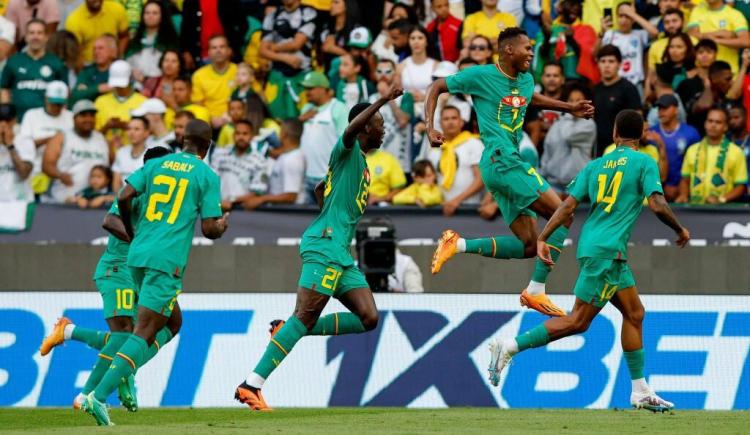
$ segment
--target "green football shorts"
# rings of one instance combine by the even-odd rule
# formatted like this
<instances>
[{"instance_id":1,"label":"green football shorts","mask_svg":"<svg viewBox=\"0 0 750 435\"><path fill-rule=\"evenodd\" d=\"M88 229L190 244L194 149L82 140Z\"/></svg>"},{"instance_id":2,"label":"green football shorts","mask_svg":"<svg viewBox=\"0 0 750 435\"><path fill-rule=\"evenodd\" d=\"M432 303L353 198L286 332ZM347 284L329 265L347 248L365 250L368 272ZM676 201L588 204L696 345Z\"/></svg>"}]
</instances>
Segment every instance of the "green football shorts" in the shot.
<instances>
[{"instance_id":1,"label":"green football shorts","mask_svg":"<svg viewBox=\"0 0 750 435\"><path fill-rule=\"evenodd\" d=\"M103 301L103 306L104 318L107 319L118 316L136 317L138 299L132 276L127 266L116 266L107 270L107 275L95 279L94 281Z\"/></svg>"},{"instance_id":2,"label":"green football shorts","mask_svg":"<svg viewBox=\"0 0 750 435\"><path fill-rule=\"evenodd\" d=\"M574 292L575 296L583 301L600 308L604 307L616 292L635 286L635 281L631 270L627 262L623 260L603 259L599 258L583 257L578 260L580 270L578 278L575 285Z\"/></svg>"},{"instance_id":3,"label":"green football shorts","mask_svg":"<svg viewBox=\"0 0 750 435\"><path fill-rule=\"evenodd\" d=\"M130 267L135 285L138 292L138 305L143 306L167 317L170 316L182 287L182 278L156 269L137 267Z\"/></svg>"},{"instance_id":4,"label":"green football shorts","mask_svg":"<svg viewBox=\"0 0 750 435\"><path fill-rule=\"evenodd\" d=\"M328 296L332 296L338 298L344 294L354 289L361 288L370 288L363 273L354 265L344 267L328 259L325 255L315 252L308 251L301 254L302 260L302 266L298 286L302 288L309 289Z\"/></svg>"},{"instance_id":5,"label":"green football shorts","mask_svg":"<svg viewBox=\"0 0 750 435\"><path fill-rule=\"evenodd\" d=\"M508 162L498 163L491 161L495 157L490 157L489 161L480 163L480 172L484 184L498 205L504 220L509 226L521 215L527 215L536 218L536 214L528 208L535 201L550 187L546 180L539 174L534 167L520 160L515 166L507 167ZM517 156L507 156L506 159L515 159Z\"/></svg>"}]
</instances>

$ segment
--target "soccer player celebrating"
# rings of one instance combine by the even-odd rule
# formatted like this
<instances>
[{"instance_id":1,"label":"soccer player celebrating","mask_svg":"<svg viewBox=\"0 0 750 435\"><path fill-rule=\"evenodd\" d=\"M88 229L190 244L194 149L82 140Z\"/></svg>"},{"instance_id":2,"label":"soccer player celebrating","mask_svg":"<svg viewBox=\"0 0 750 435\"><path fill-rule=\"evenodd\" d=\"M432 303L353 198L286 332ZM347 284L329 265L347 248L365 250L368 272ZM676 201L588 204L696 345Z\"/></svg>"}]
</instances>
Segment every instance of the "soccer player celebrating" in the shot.
<instances>
[{"instance_id":1,"label":"soccer player celebrating","mask_svg":"<svg viewBox=\"0 0 750 435\"><path fill-rule=\"evenodd\" d=\"M130 244L119 216L119 210L115 201L105 218L103 226L110 234L107 246L96 267L93 278L102 297L104 316L110 332L99 331L75 325L70 319L63 317L56 323L51 334L44 339L40 348L41 355L45 356L56 346L62 344L66 340L73 340L83 342L100 351L97 361L82 390L74 400L73 405L74 409L80 409L84 399L98 384L108 369L115 353L128 338L133 330L133 321L137 308L134 283L126 261ZM176 306L167 328L159 333L149 351L155 353L178 332L181 325L181 316L178 305ZM118 386L118 396L123 406L130 411L136 411L138 407L133 374L124 379ZM143 158L145 162L172 152L160 146L146 151Z\"/></svg>"},{"instance_id":2,"label":"soccer player celebrating","mask_svg":"<svg viewBox=\"0 0 750 435\"><path fill-rule=\"evenodd\" d=\"M590 118L595 110L588 100L572 104L553 99L534 92L534 78L528 71L533 55L532 43L523 29L512 27L500 33L498 43L500 59L498 64L470 67L450 77L437 79L427 91L425 108L429 141L434 146L440 146L444 140L442 133L434 129L433 120L438 96L444 92L470 94L477 112L481 138L485 145L479 166L483 182L496 201L506 222L515 236L500 236L470 240L463 239L453 230L444 231L432 260L432 274L438 273L444 263L458 252L474 253L489 257L507 259L535 257L537 251L536 240L537 236L536 215L540 214L547 219L552 215L561 202L560 198L534 168L523 161L518 151L523 133L522 128L528 104L544 109L570 113L576 116ZM538 259L529 286L521 293L521 304L551 316L561 316L566 313L554 304L545 293L545 283L551 268ZM565 222L548 240L555 260L560 254L571 222Z\"/></svg>"},{"instance_id":3,"label":"soccer player celebrating","mask_svg":"<svg viewBox=\"0 0 750 435\"><path fill-rule=\"evenodd\" d=\"M182 287L182 277L192 243L196 218L200 213L203 235L212 240L222 236L228 225L228 215L222 215L220 204L220 184L218 177L203 160L211 143L211 127L203 121L193 120L186 125L183 153L168 155L151 161L127 178L126 184L118 195L118 205L125 232L132 242L128 254L127 263L138 291L138 311L134 331L117 351L109 369L92 392L87 395L81 408L93 416L99 425L111 425L105 400L123 379L128 377L153 356L149 349L154 343L159 332L166 328ZM133 201L142 195L143 201L139 216L133 216ZM133 220L138 222L137 234L133 229Z\"/></svg>"},{"instance_id":4,"label":"soccer player celebrating","mask_svg":"<svg viewBox=\"0 0 750 435\"><path fill-rule=\"evenodd\" d=\"M569 195L548 222L537 241L539 258L551 268L554 264L547 241L559 227L570 221L579 202L588 201L592 203L590 213L583 226L577 253L580 271L574 290L576 298L572 313L564 317L553 318L514 338L493 340L490 344L491 359L488 378L493 385L498 386L501 372L515 354L526 349L538 347L568 336L585 332L594 318L609 300L623 315L621 342L632 381L631 403L635 408L657 411L671 410L674 405L656 395L644 378L644 353L642 339L642 321L645 313L638 294L632 272L627 263L627 245L634 225L642 209L643 197L648 198L648 205L658 218L677 233L677 246L684 247L690 239L689 231L680 225L664 198L657 165L651 158L637 151L644 124L641 114L633 110L624 110L615 117L614 141L618 144L616 150L589 163L570 184Z\"/></svg>"},{"instance_id":5,"label":"soccer player celebrating","mask_svg":"<svg viewBox=\"0 0 750 435\"><path fill-rule=\"evenodd\" d=\"M270 410L261 393L264 382L303 336L310 335L339 335L365 332L374 329L378 322L378 314L372 294L364 275L355 265L349 249L357 225L367 205L370 176L365 157L368 151L379 148L382 144L384 135L384 121L378 110L390 101L402 95L403 89L392 86L387 94L372 104L360 102L351 109L348 118L349 124L331 152L327 177L315 189L316 199L323 210L304 232L300 248L302 263L295 311L286 322L273 323L272 338L256 367L235 391L235 399L255 410ZM319 317L331 296L338 299L349 311Z\"/></svg>"}]
</instances>

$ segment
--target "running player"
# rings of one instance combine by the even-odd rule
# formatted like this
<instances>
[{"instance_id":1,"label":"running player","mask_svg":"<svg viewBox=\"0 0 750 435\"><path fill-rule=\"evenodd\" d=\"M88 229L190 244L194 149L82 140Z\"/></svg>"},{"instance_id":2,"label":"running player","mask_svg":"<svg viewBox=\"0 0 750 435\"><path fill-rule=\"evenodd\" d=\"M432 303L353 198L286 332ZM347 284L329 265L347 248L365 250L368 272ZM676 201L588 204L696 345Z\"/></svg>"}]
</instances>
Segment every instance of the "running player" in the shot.
<instances>
[{"instance_id":1,"label":"running player","mask_svg":"<svg viewBox=\"0 0 750 435\"><path fill-rule=\"evenodd\" d=\"M437 99L440 94L446 92L471 95L478 119L481 136L485 147L479 166L483 182L496 201L506 222L515 236L505 236L468 240L462 238L453 229L443 232L433 257L431 272L438 273L444 263L458 252L473 253L500 259L531 258L536 255L537 213L548 220L562 201L533 167L523 161L518 150L523 133L522 128L526 110L529 104L545 109L571 113L576 116L590 118L595 110L589 100L572 104L549 98L534 92L534 78L528 71L533 55L532 43L523 29L512 27L500 33L498 43L500 60L498 64L471 67L449 77L437 79L427 91L425 107L428 136L432 146L440 146L444 140L442 133L434 129L433 122ZM521 295L521 304L551 316L561 316L566 313L550 301L545 292L545 282L551 269L538 259L530 283ZM553 258L557 259L560 254L571 223L566 221L550 238L548 243L553 250Z\"/></svg>"},{"instance_id":2,"label":"running player","mask_svg":"<svg viewBox=\"0 0 750 435\"><path fill-rule=\"evenodd\" d=\"M554 263L547 241L557 228L571 220L579 202L588 201L592 203L590 213L583 226L577 253L580 271L574 290L576 298L572 313L568 316L550 319L513 339L496 339L491 342L490 382L497 387L503 369L515 354L526 349L538 347L568 336L585 332L594 318L609 300L622 314L621 343L632 381L631 403L634 407L657 411L671 410L674 405L656 395L644 378L644 353L642 341L642 321L645 313L637 291L632 273L627 263L627 245L634 225L642 209L643 197L648 198L649 207L661 221L676 232L678 247L684 247L690 239L689 231L680 225L664 198L657 165L651 158L637 151L642 134L644 121L640 113L633 110L625 110L617 114L613 137L618 146L615 151L589 163L570 184L569 195L550 219L538 239L539 258L551 267Z\"/></svg>"},{"instance_id":3,"label":"running player","mask_svg":"<svg viewBox=\"0 0 750 435\"><path fill-rule=\"evenodd\" d=\"M384 135L384 121L378 109L403 94L402 88L391 87L387 97L382 97L372 104L360 103L354 106L349 113L349 125L332 150L327 178L316 187L316 196L322 211L303 234L300 250L302 265L298 287L296 308L287 321L273 325L272 338L256 367L236 389L234 398L254 410L270 410L261 393L264 382L303 336L310 335L339 335L364 332L374 329L378 322L378 312L369 286L362 272L355 265L349 248L357 225L367 205L370 175L365 158L366 152L381 147ZM350 312L334 313L321 318L320 314L332 296L338 299Z\"/></svg>"},{"instance_id":4,"label":"running player","mask_svg":"<svg viewBox=\"0 0 750 435\"><path fill-rule=\"evenodd\" d=\"M105 217L103 227L110 233L107 246L96 267L93 278L103 302L104 317L109 328L109 332L80 327L74 324L67 317L61 317L55 325L51 334L44 339L40 348L41 355L45 356L56 346L62 344L66 339L83 342L100 351L97 361L81 392L74 398L73 409L80 409L84 397L92 391L107 370L117 351L133 331L133 319L136 313L135 287L126 262L128 251L130 245L120 219L116 201ZM138 409L137 396L132 375L118 385L118 397L125 408L133 412ZM168 148L156 147L145 151L144 162L172 153ZM171 337L157 335L156 346L163 346ZM173 325L172 335L176 334L180 325ZM182 316L174 316L176 320Z\"/></svg>"},{"instance_id":5,"label":"running player","mask_svg":"<svg viewBox=\"0 0 750 435\"><path fill-rule=\"evenodd\" d=\"M219 178L202 159L207 154L211 141L211 127L203 121L193 120L186 126L183 153L165 156L151 161L130 176L118 196L118 204L125 232L132 241L127 259L138 294L138 311L134 331L117 351L109 369L92 392L87 395L81 408L93 416L99 425L111 425L105 400L123 378L127 378L153 356L149 351L160 331L168 330L168 321L176 305L177 297L182 288L182 277L192 243L196 217L201 214L203 235L212 240L222 236L226 229L228 216L221 213ZM142 215L133 217L133 201L143 194ZM138 220L138 232L134 234L132 222Z\"/></svg>"}]
</instances>

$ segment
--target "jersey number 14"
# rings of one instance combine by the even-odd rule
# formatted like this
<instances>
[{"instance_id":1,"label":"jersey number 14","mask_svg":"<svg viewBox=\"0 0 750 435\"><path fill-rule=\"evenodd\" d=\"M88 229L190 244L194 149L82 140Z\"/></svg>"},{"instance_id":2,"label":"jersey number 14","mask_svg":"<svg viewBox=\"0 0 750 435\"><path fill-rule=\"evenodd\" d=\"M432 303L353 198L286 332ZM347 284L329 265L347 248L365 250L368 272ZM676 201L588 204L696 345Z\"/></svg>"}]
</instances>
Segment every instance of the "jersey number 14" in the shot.
<instances>
[{"instance_id":1,"label":"jersey number 14","mask_svg":"<svg viewBox=\"0 0 750 435\"><path fill-rule=\"evenodd\" d=\"M596 202L607 204L604 210L606 213L610 213L617 199L623 175L623 171L617 171L614 175L611 180L609 180L607 174L600 174L597 179L598 183L598 190Z\"/></svg>"},{"instance_id":2,"label":"jersey number 14","mask_svg":"<svg viewBox=\"0 0 750 435\"><path fill-rule=\"evenodd\" d=\"M167 223L171 225L175 223L180 211L185 195L189 180L183 178L177 179L173 177L165 175L157 175L153 180L153 186L165 185L169 187L167 193L152 193L149 198L148 205L145 216L148 221L161 221L164 215L164 211L157 211L157 205L173 202L170 212L167 219Z\"/></svg>"}]
</instances>

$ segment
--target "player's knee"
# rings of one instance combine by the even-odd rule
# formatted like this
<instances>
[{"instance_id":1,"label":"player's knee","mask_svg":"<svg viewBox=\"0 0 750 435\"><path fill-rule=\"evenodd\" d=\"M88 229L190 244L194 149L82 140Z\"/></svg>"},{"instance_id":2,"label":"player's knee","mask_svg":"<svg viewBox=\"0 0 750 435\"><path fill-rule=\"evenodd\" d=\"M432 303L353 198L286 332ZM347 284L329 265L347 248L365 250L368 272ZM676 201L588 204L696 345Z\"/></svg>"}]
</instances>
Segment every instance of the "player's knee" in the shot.
<instances>
[{"instance_id":1,"label":"player's knee","mask_svg":"<svg viewBox=\"0 0 750 435\"><path fill-rule=\"evenodd\" d=\"M315 325L320 315L319 311L307 309L299 309L295 311L294 315L305 327L308 330L312 329Z\"/></svg>"},{"instance_id":2,"label":"player's knee","mask_svg":"<svg viewBox=\"0 0 750 435\"><path fill-rule=\"evenodd\" d=\"M581 334L587 331L591 323L589 319L579 317L574 319L572 323L571 328L575 334Z\"/></svg>"},{"instance_id":3,"label":"player's knee","mask_svg":"<svg viewBox=\"0 0 750 435\"><path fill-rule=\"evenodd\" d=\"M641 325L645 317L645 310L643 306L639 304L637 307L627 312L626 316L626 320L632 324L637 325Z\"/></svg>"},{"instance_id":4,"label":"player's knee","mask_svg":"<svg viewBox=\"0 0 750 435\"><path fill-rule=\"evenodd\" d=\"M360 320L362 323L366 331L370 331L375 329L379 322L379 314L377 310L372 310L367 312L366 312L360 316Z\"/></svg>"}]
</instances>

